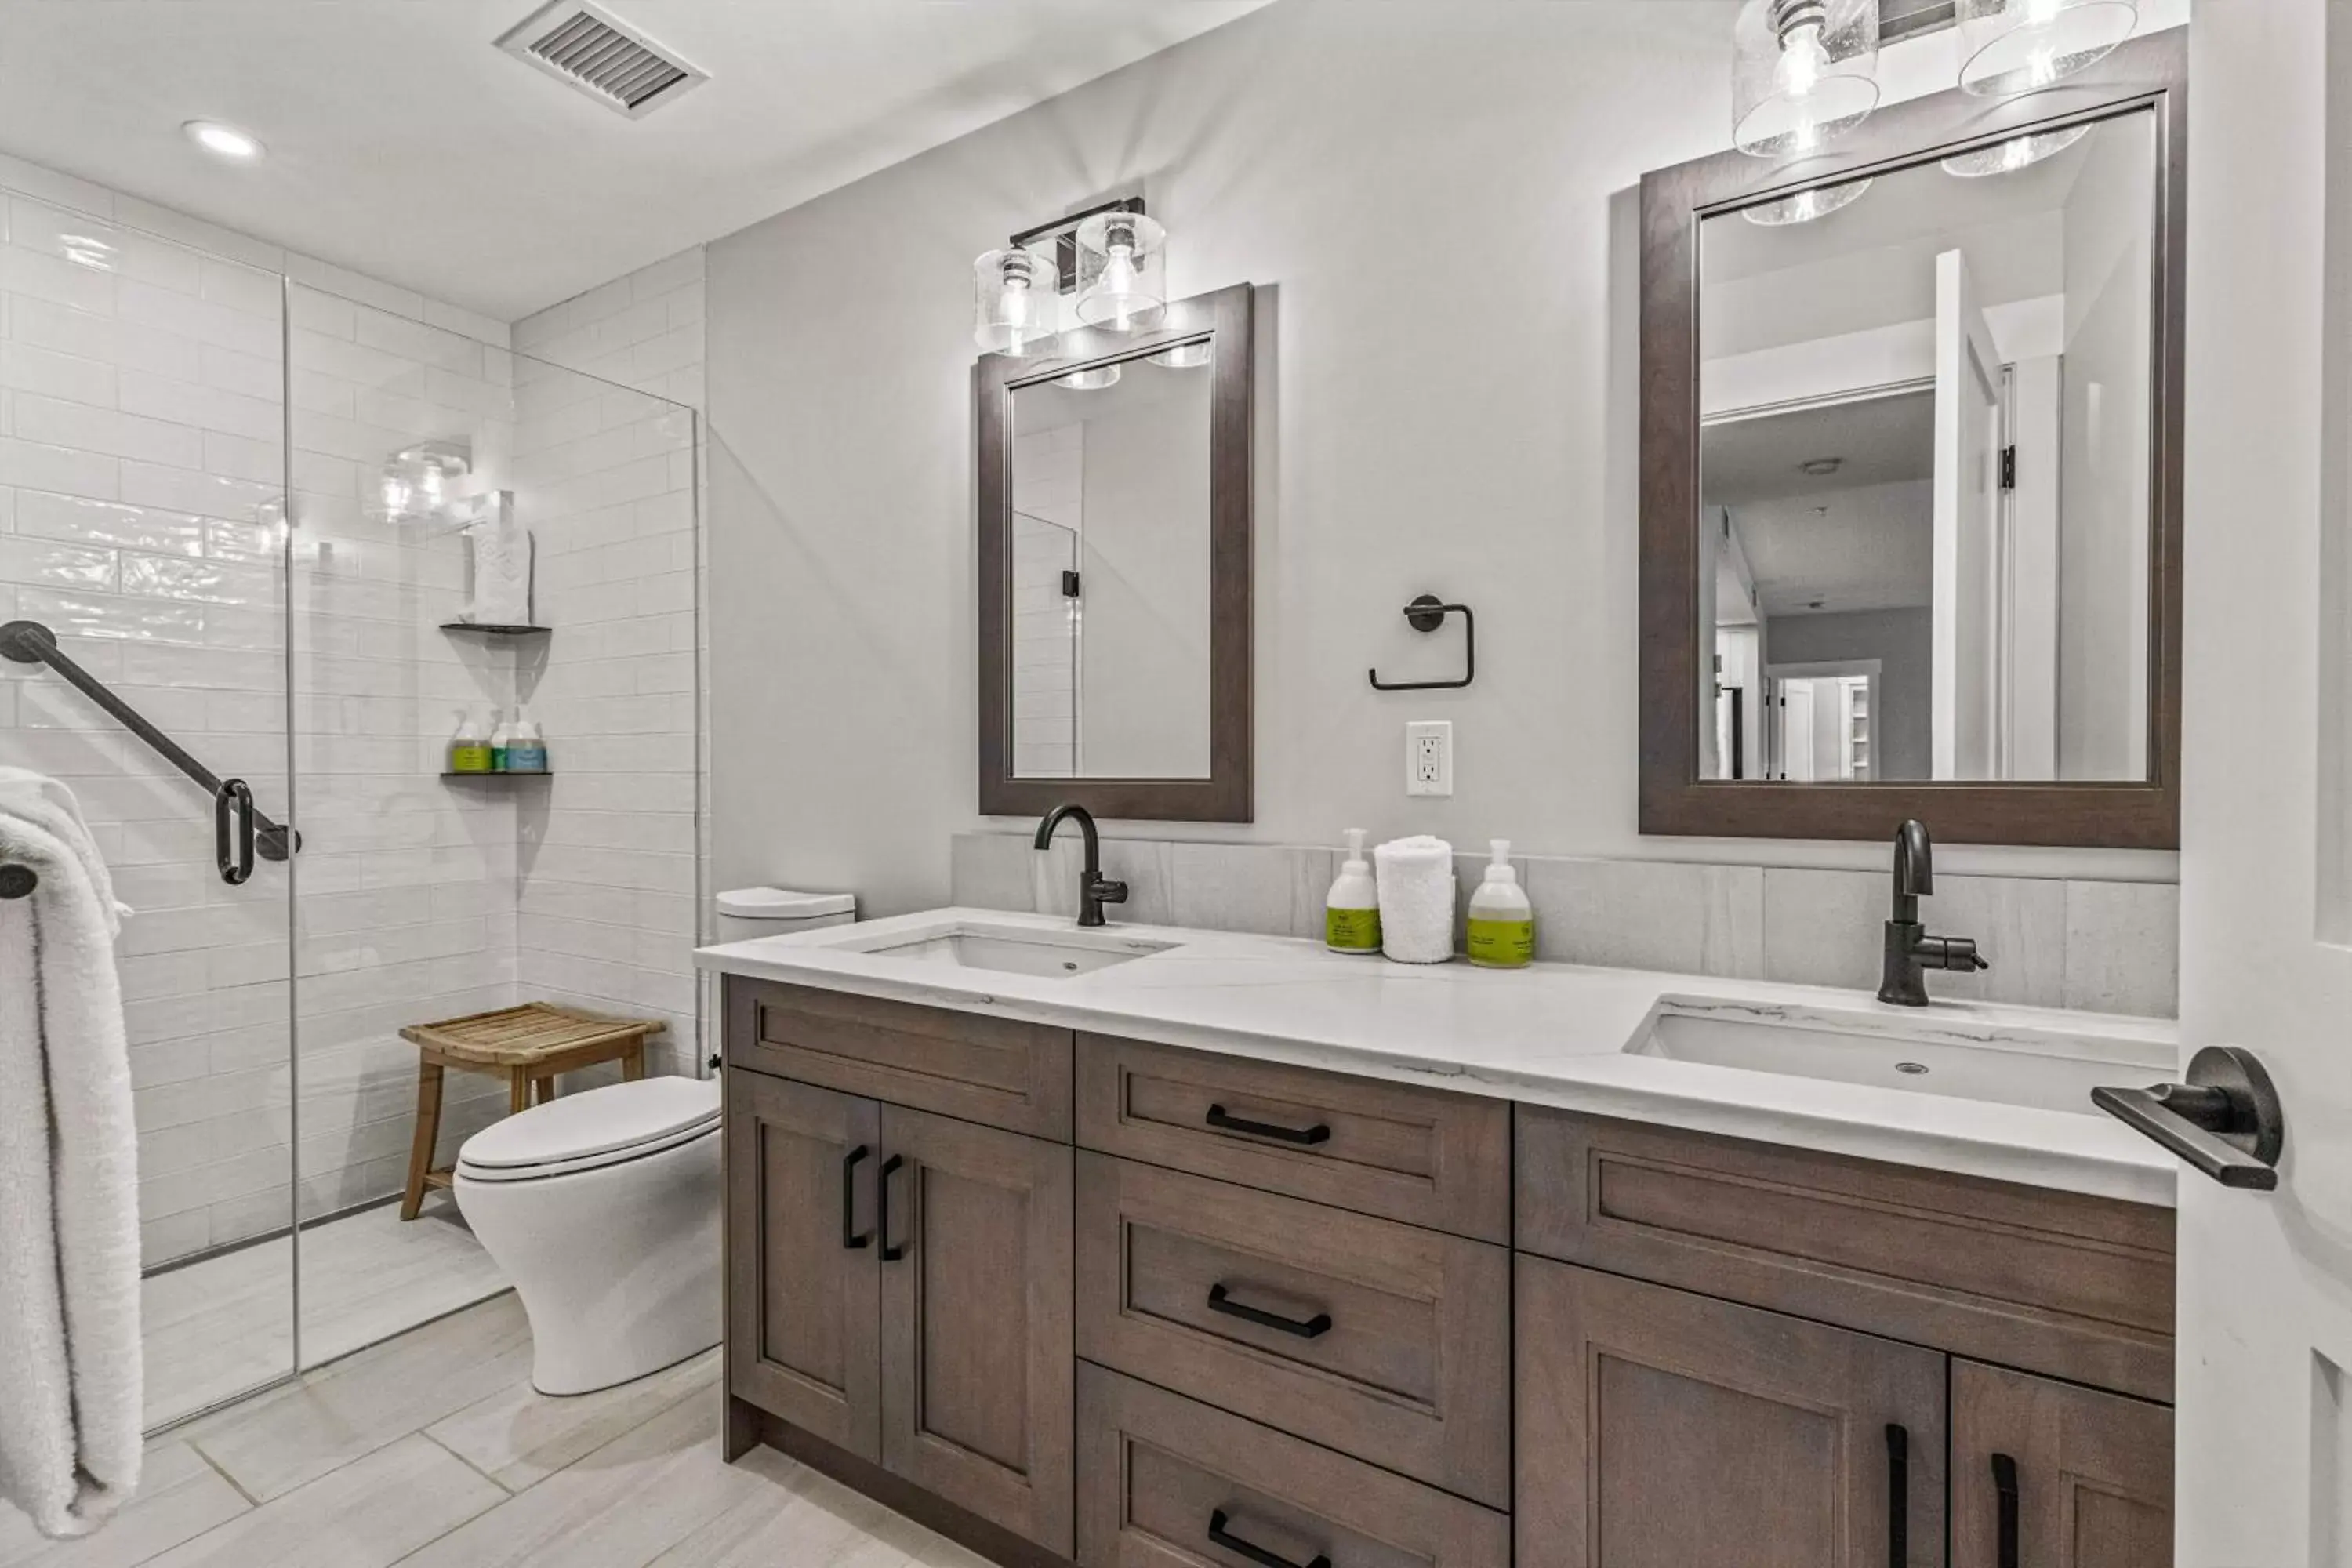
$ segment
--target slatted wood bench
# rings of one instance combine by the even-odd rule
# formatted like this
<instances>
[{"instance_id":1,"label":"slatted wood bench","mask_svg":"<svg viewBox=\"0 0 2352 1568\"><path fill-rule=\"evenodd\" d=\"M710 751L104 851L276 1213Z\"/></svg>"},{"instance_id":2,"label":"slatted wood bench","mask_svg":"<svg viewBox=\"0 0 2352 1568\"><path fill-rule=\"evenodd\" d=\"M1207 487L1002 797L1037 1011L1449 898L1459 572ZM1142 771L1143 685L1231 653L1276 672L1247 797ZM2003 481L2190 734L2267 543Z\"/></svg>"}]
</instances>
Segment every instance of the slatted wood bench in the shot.
<instances>
[{"instance_id":1,"label":"slatted wood bench","mask_svg":"<svg viewBox=\"0 0 2352 1568\"><path fill-rule=\"evenodd\" d=\"M507 1077L509 1086L509 1115L530 1106L534 1085L540 1103L553 1098L556 1076L618 1059L625 1081L644 1078L646 1041L666 1030L664 1022L604 1016L548 1003L533 1003L431 1024L403 1026L401 1036L419 1047L418 1099L411 1161L401 1212L403 1221L417 1216L426 1190L452 1185L452 1170L433 1167L442 1110L445 1070L451 1069Z\"/></svg>"}]
</instances>

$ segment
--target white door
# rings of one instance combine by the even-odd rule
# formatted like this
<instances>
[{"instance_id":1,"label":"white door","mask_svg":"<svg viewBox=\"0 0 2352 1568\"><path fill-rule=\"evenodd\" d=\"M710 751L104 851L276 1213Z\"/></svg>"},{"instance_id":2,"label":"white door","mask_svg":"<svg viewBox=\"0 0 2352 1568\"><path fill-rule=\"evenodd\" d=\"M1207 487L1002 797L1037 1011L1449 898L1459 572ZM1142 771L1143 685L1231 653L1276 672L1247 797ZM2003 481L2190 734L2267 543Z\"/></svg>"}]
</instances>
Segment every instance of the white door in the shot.
<instances>
[{"instance_id":1,"label":"white door","mask_svg":"<svg viewBox=\"0 0 2352 1568\"><path fill-rule=\"evenodd\" d=\"M1993 755L1997 595L1995 590L2000 518L2000 364L1990 331L1977 301L1963 254L1955 248L1937 257L1937 287L1932 615L1931 756L1935 779L1993 778Z\"/></svg>"},{"instance_id":2,"label":"white door","mask_svg":"<svg viewBox=\"0 0 2352 1568\"><path fill-rule=\"evenodd\" d=\"M2185 730L2181 960L2183 1045L2238 1044L2265 1063L2284 1103L2285 1143L2274 1193L2231 1192L2185 1166L2180 1173L2177 1463L2179 1568L2352 1568L2352 171L2337 154L2352 147L2352 8L2325 0L2219 0L2193 11L2188 256Z\"/></svg>"},{"instance_id":3,"label":"white door","mask_svg":"<svg viewBox=\"0 0 2352 1568\"><path fill-rule=\"evenodd\" d=\"M1778 733L1781 779L1792 782L1813 782L1816 776L1814 765L1814 689L1810 680L1774 680L1773 689L1780 693Z\"/></svg>"}]
</instances>

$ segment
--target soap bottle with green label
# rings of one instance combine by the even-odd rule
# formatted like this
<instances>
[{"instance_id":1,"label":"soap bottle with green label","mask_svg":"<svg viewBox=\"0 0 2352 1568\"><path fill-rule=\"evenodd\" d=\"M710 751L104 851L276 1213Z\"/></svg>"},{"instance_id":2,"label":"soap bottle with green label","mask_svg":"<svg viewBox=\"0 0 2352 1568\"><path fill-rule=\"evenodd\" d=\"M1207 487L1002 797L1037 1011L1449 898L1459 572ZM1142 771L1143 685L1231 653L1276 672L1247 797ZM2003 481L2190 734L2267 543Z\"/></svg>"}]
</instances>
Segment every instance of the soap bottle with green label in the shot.
<instances>
[{"instance_id":1,"label":"soap bottle with green label","mask_svg":"<svg viewBox=\"0 0 2352 1568\"><path fill-rule=\"evenodd\" d=\"M1371 865L1364 854L1365 829L1352 828L1346 830L1347 858L1327 897L1327 946L1335 952L1379 955L1382 943L1376 880Z\"/></svg>"},{"instance_id":2,"label":"soap bottle with green label","mask_svg":"<svg viewBox=\"0 0 2352 1568\"><path fill-rule=\"evenodd\" d=\"M1492 859L1470 901L1467 915L1467 956L1475 966L1513 969L1529 964L1534 955L1534 923L1531 905L1508 860L1508 840L1490 840Z\"/></svg>"},{"instance_id":3,"label":"soap bottle with green label","mask_svg":"<svg viewBox=\"0 0 2352 1568\"><path fill-rule=\"evenodd\" d=\"M447 747L447 772L454 773L485 773L494 771L488 721L473 710L459 710L457 724Z\"/></svg>"}]
</instances>

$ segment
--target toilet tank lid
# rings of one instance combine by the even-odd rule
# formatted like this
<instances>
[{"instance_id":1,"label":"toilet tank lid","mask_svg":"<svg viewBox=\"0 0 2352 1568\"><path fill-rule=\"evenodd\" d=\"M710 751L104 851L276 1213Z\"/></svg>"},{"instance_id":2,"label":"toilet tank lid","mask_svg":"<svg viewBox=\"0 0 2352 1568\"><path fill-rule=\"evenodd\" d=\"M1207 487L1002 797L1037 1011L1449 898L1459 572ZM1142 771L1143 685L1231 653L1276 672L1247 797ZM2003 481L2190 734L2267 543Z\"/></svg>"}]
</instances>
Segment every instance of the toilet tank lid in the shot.
<instances>
[{"instance_id":1,"label":"toilet tank lid","mask_svg":"<svg viewBox=\"0 0 2352 1568\"><path fill-rule=\"evenodd\" d=\"M718 1080L666 1076L612 1085L559 1098L495 1122L467 1141L460 1151L460 1163L474 1167L513 1168L568 1162L664 1141L719 1121L721 1089Z\"/></svg>"},{"instance_id":2,"label":"toilet tank lid","mask_svg":"<svg viewBox=\"0 0 2352 1568\"><path fill-rule=\"evenodd\" d=\"M804 892L769 887L720 891L716 896L717 910L723 915L757 920L798 920L854 911L856 905L854 894Z\"/></svg>"}]
</instances>

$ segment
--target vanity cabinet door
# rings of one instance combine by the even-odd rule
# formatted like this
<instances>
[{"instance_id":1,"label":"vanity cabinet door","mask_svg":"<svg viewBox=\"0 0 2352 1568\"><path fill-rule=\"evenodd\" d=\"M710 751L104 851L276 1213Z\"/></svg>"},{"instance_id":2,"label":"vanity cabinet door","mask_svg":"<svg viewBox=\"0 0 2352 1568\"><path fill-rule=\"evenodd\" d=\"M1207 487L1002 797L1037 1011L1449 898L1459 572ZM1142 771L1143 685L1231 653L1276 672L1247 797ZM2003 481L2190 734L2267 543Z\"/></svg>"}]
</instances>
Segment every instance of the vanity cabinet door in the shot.
<instances>
[{"instance_id":1,"label":"vanity cabinet door","mask_svg":"<svg viewBox=\"0 0 2352 1568\"><path fill-rule=\"evenodd\" d=\"M871 1100L732 1069L726 1084L729 1231L729 1378L730 1393L870 1461L881 1458L880 1280L874 1229L875 1173L880 1163L880 1107Z\"/></svg>"},{"instance_id":2,"label":"vanity cabinet door","mask_svg":"<svg viewBox=\"0 0 2352 1568\"><path fill-rule=\"evenodd\" d=\"M1067 1146L888 1105L882 1112L887 1215L879 1242L882 1292L883 1463L909 1481L1067 1558L1073 1526L1073 1154Z\"/></svg>"},{"instance_id":3,"label":"vanity cabinet door","mask_svg":"<svg viewBox=\"0 0 2352 1568\"><path fill-rule=\"evenodd\" d=\"M1679 1568L1735 1562L1750 1568L1934 1568L1943 1563L1946 1357L1931 1351L1524 1256L1517 1258L1517 1568Z\"/></svg>"},{"instance_id":4,"label":"vanity cabinet door","mask_svg":"<svg viewBox=\"0 0 2352 1568\"><path fill-rule=\"evenodd\" d=\"M1952 1367L1953 1568L2170 1568L2172 1554L2173 1413L2169 1407L1958 1360Z\"/></svg>"}]
</instances>

